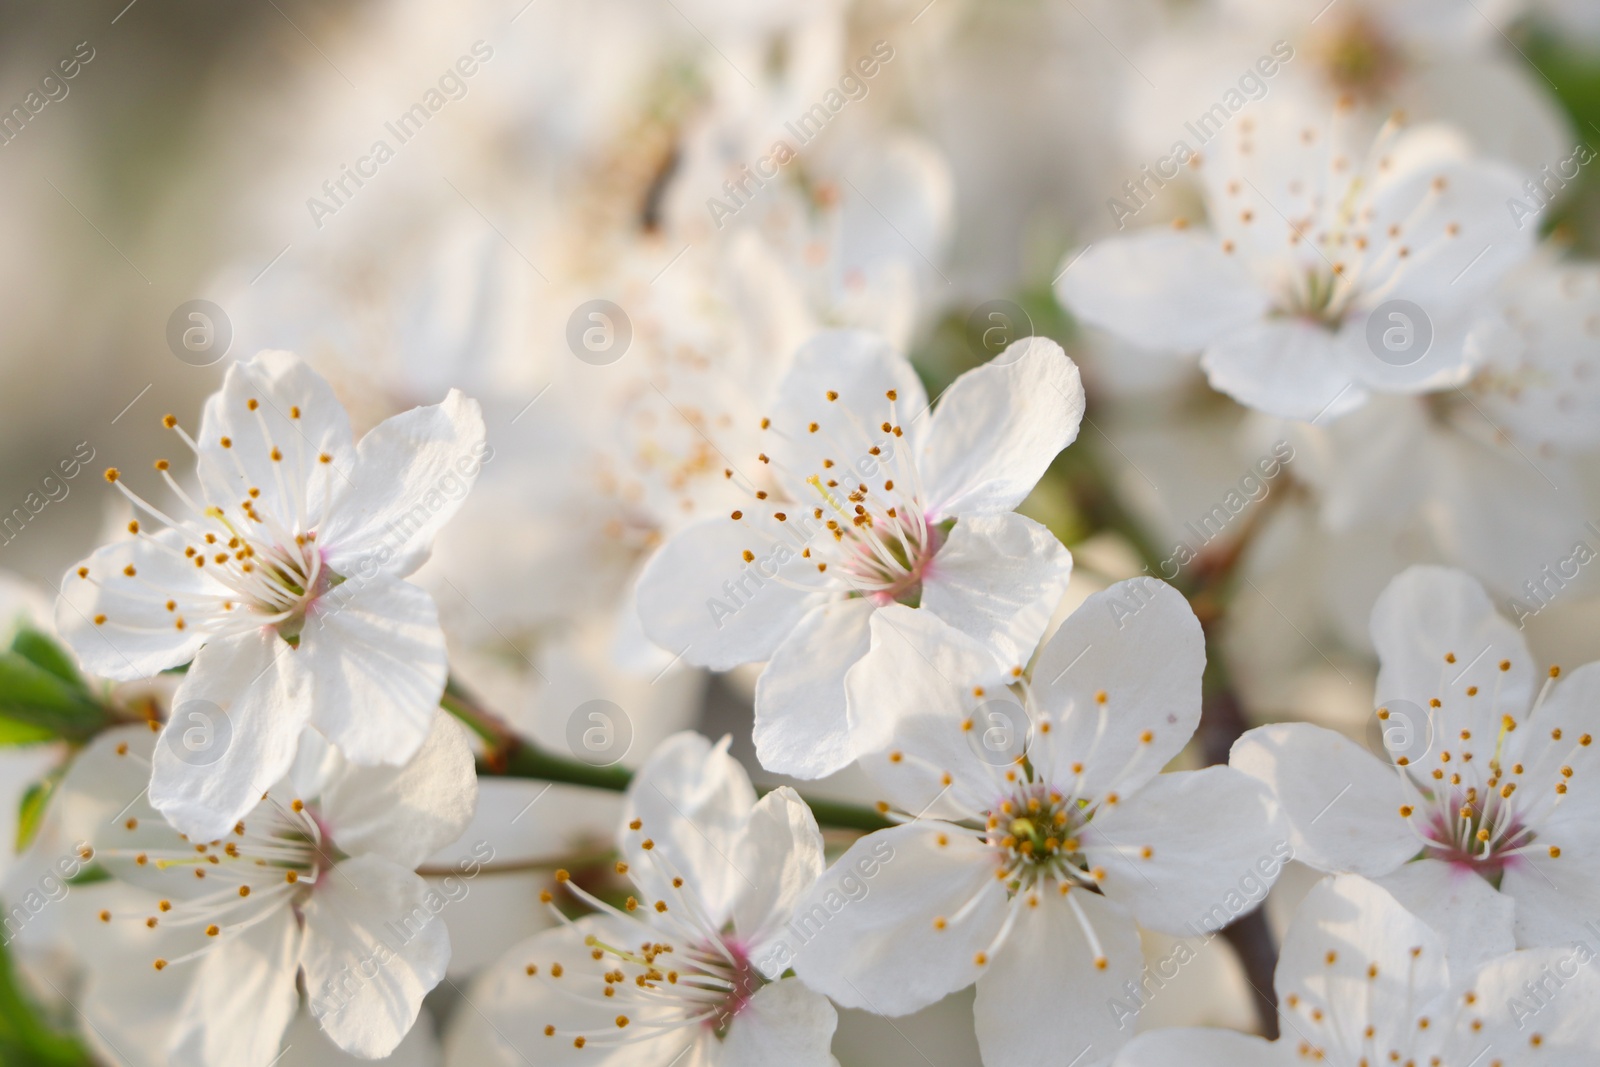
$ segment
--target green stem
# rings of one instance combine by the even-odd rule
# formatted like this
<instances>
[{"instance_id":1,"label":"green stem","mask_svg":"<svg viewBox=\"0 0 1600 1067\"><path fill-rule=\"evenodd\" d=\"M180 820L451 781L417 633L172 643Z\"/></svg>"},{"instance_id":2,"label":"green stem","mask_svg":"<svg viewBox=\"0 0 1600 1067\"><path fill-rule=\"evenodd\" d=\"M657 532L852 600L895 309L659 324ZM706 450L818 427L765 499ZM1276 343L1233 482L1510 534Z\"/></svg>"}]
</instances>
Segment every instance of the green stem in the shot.
<instances>
[{"instance_id":1,"label":"green stem","mask_svg":"<svg viewBox=\"0 0 1600 1067\"><path fill-rule=\"evenodd\" d=\"M634 773L621 765L597 766L554 754L519 736L498 716L473 697L452 678L440 704L482 739L488 749L479 762L479 773L486 775L529 779L619 792L627 790ZM822 828L867 832L889 828L893 824L876 809L839 801L802 797ZM762 794L772 791L770 787L757 790Z\"/></svg>"}]
</instances>

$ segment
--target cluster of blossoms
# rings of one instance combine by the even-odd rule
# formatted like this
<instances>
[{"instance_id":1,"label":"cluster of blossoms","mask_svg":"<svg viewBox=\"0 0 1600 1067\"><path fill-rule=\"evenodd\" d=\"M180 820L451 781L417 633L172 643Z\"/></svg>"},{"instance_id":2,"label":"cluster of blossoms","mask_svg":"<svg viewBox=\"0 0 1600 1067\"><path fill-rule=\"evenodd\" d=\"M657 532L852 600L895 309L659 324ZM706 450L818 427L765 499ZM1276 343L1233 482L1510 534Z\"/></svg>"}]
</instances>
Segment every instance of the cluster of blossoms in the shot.
<instances>
[{"instance_id":1,"label":"cluster of blossoms","mask_svg":"<svg viewBox=\"0 0 1600 1067\"><path fill-rule=\"evenodd\" d=\"M1600 1062L1600 650L1594 643L1600 529L1600 265L1584 257L1580 138L1519 50L1600 35L1588 7L1551 0L1217 0L1183 5L767 0L524 6L504 34L474 43L417 105L452 178L401 181L422 146L326 183L311 213L321 243L263 271L218 270L236 340L195 420L177 388L158 422L182 460L105 445L105 524L93 548L67 539L38 588L0 575L0 803L18 832L0 860L0 1060L147 1067L301 1067L383 1060L409 1067L760 1067L979 1061L986 1067L1585 1067ZM374 3L328 60L359 71L427 69L461 14ZM310 145L368 121L333 102L307 118ZM248 200L272 204L302 176L290 163L255 176ZM1089 121L1072 102L1109 90L1116 122Z\"/></svg>"}]
</instances>

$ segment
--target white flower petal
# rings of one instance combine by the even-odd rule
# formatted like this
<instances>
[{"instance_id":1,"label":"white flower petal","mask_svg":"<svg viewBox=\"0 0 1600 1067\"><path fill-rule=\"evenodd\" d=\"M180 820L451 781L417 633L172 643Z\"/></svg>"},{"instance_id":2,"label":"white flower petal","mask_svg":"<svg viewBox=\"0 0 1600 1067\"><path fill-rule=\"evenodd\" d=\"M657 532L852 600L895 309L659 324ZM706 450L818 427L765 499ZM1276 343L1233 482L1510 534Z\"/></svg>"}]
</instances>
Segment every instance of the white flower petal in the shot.
<instances>
[{"instance_id":1,"label":"white flower petal","mask_svg":"<svg viewBox=\"0 0 1600 1067\"><path fill-rule=\"evenodd\" d=\"M1600 837L1593 830L1593 814L1574 812L1581 826L1542 827L1532 848L1506 870L1499 889L1516 902L1516 941L1523 946L1555 946L1592 938L1600 913ZM1558 858L1549 856L1548 846L1560 841L1561 854Z\"/></svg>"},{"instance_id":2,"label":"white flower petal","mask_svg":"<svg viewBox=\"0 0 1600 1067\"><path fill-rule=\"evenodd\" d=\"M723 671L745 663L767 660L818 598L784 583L785 579L815 584L816 572L790 547L783 564L771 558L783 543L765 529L719 517L691 525L667 541L645 565L637 585L638 612L646 634L661 647L693 664ZM755 558L744 562L745 551Z\"/></svg>"},{"instance_id":3,"label":"white flower petal","mask_svg":"<svg viewBox=\"0 0 1600 1067\"><path fill-rule=\"evenodd\" d=\"M758 759L766 770L802 778L818 778L842 769L858 755L849 730L845 676L870 648L870 620L876 609L871 598L859 597L827 602L805 615L775 652L756 685L754 738Z\"/></svg>"},{"instance_id":4,"label":"white flower petal","mask_svg":"<svg viewBox=\"0 0 1600 1067\"><path fill-rule=\"evenodd\" d=\"M428 887L419 876L378 856L361 856L341 861L321 880L303 908L305 928L301 957L311 1011L326 1034L344 1051L366 1058L386 1057L398 1046L417 1018L424 995L443 978L451 949L445 923L427 903Z\"/></svg>"},{"instance_id":5,"label":"white flower petal","mask_svg":"<svg viewBox=\"0 0 1600 1067\"><path fill-rule=\"evenodd\" d=\"M756 802L755 792L743 767L728 754L729 737L714 745L696 732L682 732L665 740L629 784L618 844L646 904L664 901L673 908L681 899L671 880L679 875L687 882L683 892L692 895L718 928L730 917L735 901L764 874L739 847Z\"/></svg>"},{"instance_id":6,"label":"white flower petal","mask_svg":"<svg viewBox=\"0 0 1600 1067\"><path fill-rule=\"evenodd\" d=\"M811 991L797 979L787 979L770 984L760 989L734 1018L722 1047L719 1067L829 1067L835 1062L829 1050L837 1022L837 1013L826 997Z\"/></svg>"},{"instance_id":7,"label":"white flower petal","mask_svg":"<svg viewBox=\"0 0 1600 1067\"><path fill-rule=\"evenodd\" d=\"M260 924L214 945L198 961L185 965L198 968L183 1003L178 1009L170 1039L172 1062L208 1067L268 1067L280 1051L280 1042L299 1005L295 979L302 936L292 909L285 907Z\"/></svg>"},{"instance_id":8,"label":"white flower petal","mask_svg":"<svg viewBox=\"0 0 1600 1067\"><path fill-rule=\"evenodd\" d=\"M594 961L586 939L592 935L612 945L629 945L648 933L639 924L590 915L517 943L466 990L467 1010L456 1014L448 1036L446 1062L454 1067L478 1067L486 1062L512 1067L598 1064L607 1067L670 1067L688 1045L715 1040L702 1026L668 1030L652 1040L643 1032L649 1027L682 1019L670 1003L653 1010L632 996L625 1001L631 1032L620 1031L614 1020L623 1010L624 994L609 999L596 994L606 985L603 975L616 966L616 959L608 955ZM587 1048L575 1048L574 1038L584 1035ZM564 969L561 977L551 977L556 962ZM704 1062L688 1056L676 1064ZM633 1038L618 1044L610 1043L620 1036ZM545 1027L555 1027L558 1032L547 1037Z\"/></svg>"},{"instance_id":9,"label":"white flower petal","mask_svg":"<svg viewBox=\"0 0 1600 1067\"><path fill-rule=\"evenodd\" d=\"M380 571L404 578L425 560L436 532L456 513L489 453L479 403L452 389L441 404L416 408L383 421L362 439L353 471L338 486L328 522L318 533L328 566L347 577L367 578Z\"/></svg>"},{"instance_id":10,"label":"white flower petal","mask_svg":"<svg viewBox=\"0 0 1600 1067\"><path fill-rule=\"evenodd\" d=\"M791 788L783 786L762 798L752 810L741 840L734 851L751 870L755 886L745 886L733 905L732 918L734 930L747 945L750 956L760 956L771 939L788 923L801 896L810 890L824 870L823 839L812 811Z\"/></svg>"},{"instance_id":11,"label":"white flower petal","mask_svg":"<svg viewBox=\"0 0 1600 1067\"><path fill-rule=\"evenodd\" d=\"M1283 942L1275 983L1281 1004L1295 997L1303 1014L1319 1009L1337 1036L1330 1044L1347 1048L1365 1047L1368 1025L1390 1042L1414 1032L1416 1011L1446 989L1448 972L1444 939L1377 885L1358 876L1346 875L1326 879L1315 887L1302 904Z\"/></svg>"},{"instance_id":12,"label":"white flower petal","mask_svg":"<svg viewBox=\"0 0 1600 1067\"><path fill-rule=\"evenodd\" d=\"M1262 316L1270 304L1267 296L1249 276L1239 259L1223 252L1218 238L1209 233L1163 229L1151 229L1099 241L1081 254L1055 285L1058 298L1081 320L1107 330L1143 348L1190 352L1202 349L1218 337Z\"/></svg>"},{"instance_id":13,"label":"white flower petal","mask_svg":"<svg viewBox=\"0 0 1600 1067\"><path fill-rule=\"evenodd\" d=\"M794 354L792 366L779 383L773 408L770 453L781 476L800 478L825 470L825 459L847 470L872 458L869 449L911 447L914 455L927 405L926 393L909 362L877 334L853 330L830 330L817 333ZM809 485L788 485L795 499L812 500L816 497ZM897 438L880 429L885 421L902 425L905 436ZM898 398L891 402L886 395L892 389Z\"/></svg>"},{"instance_id":14,"label":"white flower petal","mask_svg":"<svg viewBox=\"0 0 1600 1067\"><path fill-rule=\"evenodd\" d=\"M924 573L921 606L986 645L1007 666L1025 665L1068 584L1072 563L1070 552L1044 526L1020 515L1010 512L960 518Z\"/></svg>"},{"instance_id":15,"label":"white flower petal","mask_svg":"<svg viewBox=\"0 0 1600 1067\"><path fill-rule=\"evenodd\" d=\"M1084 394L1076 365L1055 342L1043 338L1027 338L1012 345L988 363L963 374L942 393L926 434L917 465L927 497L928 514L934 519L1011 511L1029 494L1059 452L1076 439L1084 408Z\"/></svg>"},{"instance_id":16,"label":"white flower petal","mask_svg":"<svg viewBox=\"0 0 1600 1067\"><path fill-rule=\"evenodd\" d=\"M448 673L445 645L434 600L427 592L406 582L380 576L341 596L340 591L357 584L352 580L323 596L308 617L293 655L309 681L313 724L353 762L400 764L412 758L427 737Z\"/></svg>"},{"instance_id":17,"label":"white flower petal","mask_svg":"<svg viewBox=\"0 0 1600 1067\"><path fill-rule=\"evenodd\" d=\"M1285 418L1322 421L1332 419L1356 407L1367 399L1367 392L1353 381L1343 342L1321 326L1298 319L1268 319L1224 334L1206 348L1201 362L1211 385L1248 407Z\"/></svg>"},{"instance_id":18,"label":"white flower petal","mask_svg":"<svg viewBox=\"0 0 1600 1067\"><path fill-rule=\"evenodd\" d=\"M1234 744L1229 765L1266 784L1283 813L1296 859L1319 870L1375 876L1390 872L1420 851L1422 843L1398 811L1407 799L1396 771L1340 734L1306 723L1282 723L1250 730Z\"/></svg>"},{"instance_id":19,"label":"white flower petal","mask_svg":"<svg viewBox=\"0 0 1600 1067\"><path fill-rule=\"evenodd\" d=\"M1581 949L1574 944L1507 954L1489 963L1472 977L1471 988L1481 1009L1473 1015L1482 1026L1459 1026L1460 1038L1455 1046L1460 1062L1470 1062L1470 1057L1488 1046L1494 1053L1486 1062L1531 1063L1543 1067L1591 1067L1600 1055L1600 1035L1594 1024L1594 1008L1600 1001L1600 971L1595 965L1592 940L1586 934Z\"/></svg>"},{"instance_id":20,"label":"white flower petal","mask_svg":"<svg viewBox=\"0 0 1600 1067\"><path fill-rule=\"evenodd\" d=\"M186 624L181 630L177 625L185 607L206 599L206 612L212 612L210 598L235 595L203 568L196 568L182 553L188 540L182 530L169 528L150 535L107 544L63 576L55 613L56 629L77 653L86 671L104 677L127 681L138 680L191 660L209 635L202 627ZM87 567L88 577L79 576L78 569ZM169 600L175 603L174 611L165 607Z\"/></svg>"},{"instance_id":21,"label":"white flower petal","mask_svg":"<svg viewBox=\"0 0 1600 1067\"><path fill-rule=\"evenodd\" d=\"M294 758L300 734L311 712L309 682L293 649L267 628L209 642L200 652L172 699L172 713L153 751L149 798L174 826L196 840L207 841L224 836L288 770Z\"/></svg>"},{"instance_id":22,"label":"white flower petal","mask_svg":"<svg viewBox=\"0 0 1600 1067\"><path fill-rule=\"evenodd\" d=\"M1505 713L1522 720L1533 693L1535 665L1520 632L1497 613L1480 583L1462 572L1445 568L1417 566L1404 571L1386 587L1372 611L1371 635L1381 663L1375 690L1378 704L1404 699L1425 712L1436 697L1443 703L1435 715L1435 748L1455 748L1461 730L1472 731L1475 756L1489 758Z\"/></svg>"},{"instance_id":23,"label":"white flower petal","mask_svg":"<svg viewBox=\"0 0 1600 1067\"><path fill-rule=\"evenodd\" d=\"M1076 780L1073 764L1083 763L1081 795L1094 796L1114 787L1130 792L1155 775L1185 747L1199 723L1205 651L1200 625L1181 593L1152 578L1135 578L1091 596L1066 619L1041 650L1032 673L1034 697L1039 708L1051 721L1051 730L1036 741L1037 758L1051 782Z\"/></svg>"},{"instance_id":24,"label":"white flower petal","mask_svg":"<svg viewBox=\"0 0 1600 1067\"><path fill-rule=\"evenodd\" d=\"M1024 737L1012 737L1012 730L1028 730L1027 712L1021 699L1006 688L1011 676L979 642L948 625L932 612L892 604L873 614L871 649L846 675L852 733L862 767L902 811L959 819L984 810L993 802L1000 765L1023 751ZM990 750L976 748L991 727L1000 730ZM910 752L912 759L892 759L893 752ZM942 774L953 776L948 790ZM971 731L964 725L969 718L975 720Z\"/></svg>"},{"instance_id":25,"label":"white flower petal","mask_svg":"<svg viewBox=\"0 0 1600 1067\"><path fill-rule=\"evenodd\" d=\"M413 758L401 767L348 765L331 777L320 798L321 813L342 851L348 854L377 853L406 868L416 868L434 852L455 842L472 819L477 797L477 780L473 757L464 729L448 713L437 711L426 741Z\"/></svg>"},{"instance_id":26,"label":"white flower petal","mask_svg":"<svg viewBox=\"0 0 1600 1067\"><path fill-rule=\"evenodd\" d=\"M324 379L293 353L265 350L249 360L230 366L221 389L206 400L196 440L200 449L198 476L205 496L210 503L233 507L257 489L256 506L286 527L300 519L300 530L316 526L324 502L339 491L354 464L355 450L347 414ZM329 464L319 461L323 453L331 457ZM272 459L275 447L280 458Z\"/></svg>"},{"instance_id":27,"label":"white flower petal","mask_svg":"<svg viewBox=\"0 0 1600 1067\"><path fill-rule=\"evenodd\" d=\"M1475 872L1463 866L1427 859L1404 864L1374 881L1393 896L1400 905L1429 924L1444 937L1453 975L1467 974L1488 960L1516 949L1513 927L1515 907L1511 897L1497 890Z\"/></svg>"},{"instance_id":28,"label":"white flower petal","mask_svg":"<svg viewBox=\"0 0 1600 1067\"><path fill-rule=\"evenodd\" d=\"M1138 982L1144 961L1133 920L1119 906L1091 893L1073 893L1071 901L1052 889L1041 888L1037 896L1021 895L1012 905L1019 913L1006 942L978 979L973 1017L985 1067L1057 1067L1066 1063L1107 1064L1133 1030L1120 1028L1111 1003L1126 996L1125 982ZM1097 965L1097 957L1106 960L1104 969ZM1084 915L1080 921L1073 902Z\"/></svg>"},{"instance_id":29,"label":"white flower petal","mask_svg":"<svg viewBox=\"0 0 1600 1067\"><path fill-rule=\"evenodd\" d=\"M1083 852L1091 865L1105 870L1100 886L1108 898L1128 908L1142 925L1177 935L1192 935L1196 929L1217 930L1261 904L1291 855L1284 829L1274 821L1269 793L1261 783L1230 767L1212 767L1198 771L1161 774L1096 818L1081 833Z\"/></svg>"},{"instance_id":30,"label":"white flower petal","mask_svg":"<svg viewBox=\"0 0 1600 1067\"><path fill-rule=\"evenodd\" d=\"M789 928L788 944L797 976L841 1005L896 1016L916 1011L973 982L981 972L976 954L989 951L1006 915L1006 889L996 878L997 854L970 831L929 820L880 831L861 838L847 850L800 905ZM769 950L768 961L754 961L766 973L781 973L784 957Z\"/></svg>"}]
</instances>

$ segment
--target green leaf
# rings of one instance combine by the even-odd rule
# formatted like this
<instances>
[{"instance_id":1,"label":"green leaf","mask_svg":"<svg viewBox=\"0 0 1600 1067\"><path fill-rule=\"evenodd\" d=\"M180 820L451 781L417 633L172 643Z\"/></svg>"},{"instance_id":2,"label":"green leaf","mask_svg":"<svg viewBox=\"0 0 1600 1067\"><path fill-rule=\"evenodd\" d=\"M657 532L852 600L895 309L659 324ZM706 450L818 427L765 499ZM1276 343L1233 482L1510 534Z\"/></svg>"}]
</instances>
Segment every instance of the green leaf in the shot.
<instances>
[{"instance_id":1,"label":"green leaf","mask_svg":"<svg viewBox=\"0 0 1600 1067\"><path fill-rule=\"evenodd\" d=\"M87 687L71 655L54 639L35 629L23 628L16 634L10 649L27 660L80 690L87 692Z\"/></svg>"},{"instance_id":2,"label":"green leaf","mask_svg":"<svg viewBox=\"0 0 1600 1067\"><path fill-rule=\"evenodd\" d=\"M13 649L0 654L0 718L15 724L45 729L51 736L85 740L107 724L107 711L93 700L79 685L67 681Z\"/></svg>"},{"instance_id":3,"label":"green leaf","mask_svg":"<svg viewBox=\"0 0 1600 1067\"><path fill-rule=\"evenodd\" d=\"M28 999L18 985L6 944L0 941L0 1064L34 1067L92 1067L93 1061L89 1054L75 1038L52 1030L42 1022L40 1009Z\"/></svg>"},{"instance_id":4,"label":"green leaf","mask_svg":"<svg viewBox=\"0 0 1600 1067\"><path fill-rule=\"evenodd\" d=\"M21 800L17 830L16 852L20 853L29 846L37 834L50 799L53 795L64 773L64 768L58 768L42 779L32 784L25 792Z\"/></svg>"}]
</instances>

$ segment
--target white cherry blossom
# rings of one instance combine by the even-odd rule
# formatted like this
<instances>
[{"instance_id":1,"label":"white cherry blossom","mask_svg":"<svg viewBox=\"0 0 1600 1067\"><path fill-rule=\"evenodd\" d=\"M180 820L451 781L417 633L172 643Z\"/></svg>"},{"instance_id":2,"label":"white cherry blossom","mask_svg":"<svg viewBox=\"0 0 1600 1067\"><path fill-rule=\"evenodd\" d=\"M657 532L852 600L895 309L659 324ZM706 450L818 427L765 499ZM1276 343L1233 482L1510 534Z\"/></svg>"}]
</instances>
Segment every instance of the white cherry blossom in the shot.
<instances>
[{"instance_id":1,"label":"white cherry blossom","mask_svg":"<svg viewBox=\"0 0 1600 1067\"><path fill-rule=\"evenodd\" d=\"M1232 765L1270 785L1292 828L1297 858L1320 870L1360 874L1376 880L1450 939L1453 956L1474 962L1514 947L1491 932L1502 919L1514 919L1516 946L1556 946L1587 935L1585 924L1600 914L1600 826L1595 819L1597 776L1594 710L1600 700L1600 665L1590 664L1568 674L1538 670L1518 630L1499 615L1479 584L1457 570L1414 566L1392 581L1373 611L1372 634L1381 662L1375 695L1389 759L1380 759L1341 735L1310 724L1284 723L1251 730L1234 746Z\"/></svg>"},{"instance_id":2,"label":"white cherry blossom","mask_svg":"<svg viewBox=\"0 0 1600 1067\"><path fill-rule=\"evenodd\" d=\"M1394 120L1369 139L1343 105L1332 109L1287 97L1263 101L1256 110L1232 123L1196 161L1204 186L1208 228L1146 229L1096 242L1059 278L1057 296L1082 320L1145 348L1197 352L1212 385L1249 407L1289 418L1310 421L1351 411L1376 392L1424 393L1467 380L1474 366L1466 344L1480 300L1530 251L1538 226L1517 224L1505 205L1520 194L1517 176L1501 165L1472 157L1461 137L1437 125L1406 128ZM1368 338L1400 328L1382 357ZM1392 301L1405 301L1404 321L1390 319Z\"/></svg>"},{"instance_id":3,"label":"white cherry blossom","mask_svg":"<svg viewBox=\"0 0 1600 1067\"><path fill-rule=\"evenodd\" d=\"M364 1059L387 1056L415 1023L423 997L444 975L451 944L435 893L413 870L434 851L453 842L471 819L477 792L472 757L462 727L438 711L422 750L404 768L356 766L308 733L294 776L278 784L229 831L204 842L174 830L142 795L159 738L142 726L120 727L101 736L76 761L62 785L63 818L89 841L94 861L124 885L96 915L86 938L105 926L105 940L87 952L91 1012L119 1031L141 1027L152 1002L179 1008L159 1037L169 1061L209 1067L268 1067L299 1007L302 981L312 1016L333 1044Z\"/></svg>"},{"instance_id":4,"label":"white cherry blossom","mask_svg":"<svg viewBox=\"0 0 1600 1067\"><path fill-rule=\"evenodd\" d=\"M728 739L714 745L695 733L682 733L664 742L629 787L624 824L618 829L619 871L631 879L636 890L619 909L586 891L564 871L557 873L558 893L594 908L594 914L562 923L512 948L468 992L476 1013L467 1013L449 1040L450 1062L464 1067L490 1061L507 1064L629 1063L647 1067L693 1064L703 1067L834 1067L829 1048L837 1017L827 1000L795 980L761 973L757 965L784 935L796 902L823 868L822 838L810 811L788 787L757 800L747 774L727 753ZM542 894L553 907L555 893Z\"/></svg>"},{"instance_id":5,"label":"white cherry blossom","mask_svg":"<svg viewBox=\"0 0 1600 1067\"><path fill-rule=\"evenodd\" d=\"M455 511L488 454L479 406L453 390L440 405L413 409L381 423L356 444L345 413L322 378L289 353L266 352L230 367L221 390L206 402L197 439L168 415L163 421L197 457L198 491L185 490L162 458L155 465L180 507L176 518L132 491L114 467L106 475L139 509L128 539L105 546L64 576L56 623L88 670L113 679L137 679L190 662L164 740L154 754L151 800L176 826L202 840L222 835L287 771L304 727L311 726L360 764L403 764L426 738L447 674L444 640L431 596L403 579L426 560L434 534ZM214 730L197 753L184 731Z\"/></svg>"},{"instance_id":6,"label":"white cherry blossom","mask_svg":"<svg viewBox=\"0 0 1600 1067\"><path fill-rule=\"evenodd\" d=\"M910 363L870 333L823 332L801 349L778 388L774 414L761 422L769 443L756 457L729 457L725 475L747 487L748 501L724 516L685 528L663 546L640 577L637 603L648 636L686 661L720 670L767 659L756 693L755 737L759 758L767 769L805 777L819 777L848 765L857 753L843 679L871 645L870 620L884 605L909 605L938 617L987 646L998 660L1020 665L1041 634L1069 578L1070 554L1043 526L1013 512L1057 454L1075 438L1084 407L1077 369L1054 342L1029 338L953 382L932 412Z\"/></svg>"},{"instance_id":7,"label":"white cherry blossom","mask_svg":"<svg viewBox=\"0 0 1600 1067\"><path fill-rule=\"evenodd\" d=\"M1356 875L1324 879L1302 903L1286 937L1276 974L1283 1035L1275 1042L1223 1030L1179 1029L1157 1031L1137 1037L1117 1058L1115 1067L1287 1067L1313 1062L1331 1067L1371 1067L1386 1063L1448 1067L1575 1067L1592 1064L1600 1049L1592 1022L1593 1005L1600 996L1600 976L1592 966L1593 949L1564 948L1510 953L1478 967L1462 967L1437 933L1376 884Z\"/></svg>"},{"instance_id":8,"label":"white cherry blossom","mask_svg":"<svg viewBox=\"0 0 1600 1067\"><path fill-rule=\"evenodd\" d=\"M1199 721L1203 642L1197 619L1174 589L1148 579L1125 582L1090 597L1040 650L1030 681L999 665L983 647L930 614L898 606L884 608L871 622L878 640L850 681L885 721L875 738L881 747L861 763L911 821L856 842L799 906L789 939L797 975L842 1005L889 1015L912 1013L975 981L977 1036L988 1067L1107 1064L1127 1035L1108 1004L1138 979L1142 962L1135 922L1176 934L1219 928L1251 907L1228 903L1243 876L1275 878L1288 851L1275 834L1265 790L1230 767L1160 774L1187 743ZM864 896L846 892L868 860L881 860Z\"/></svg>"}]
</instances>

